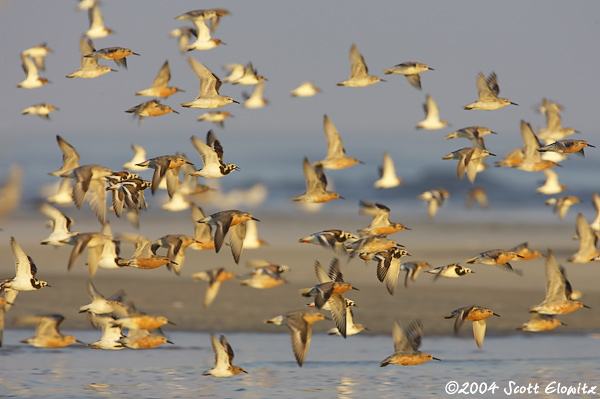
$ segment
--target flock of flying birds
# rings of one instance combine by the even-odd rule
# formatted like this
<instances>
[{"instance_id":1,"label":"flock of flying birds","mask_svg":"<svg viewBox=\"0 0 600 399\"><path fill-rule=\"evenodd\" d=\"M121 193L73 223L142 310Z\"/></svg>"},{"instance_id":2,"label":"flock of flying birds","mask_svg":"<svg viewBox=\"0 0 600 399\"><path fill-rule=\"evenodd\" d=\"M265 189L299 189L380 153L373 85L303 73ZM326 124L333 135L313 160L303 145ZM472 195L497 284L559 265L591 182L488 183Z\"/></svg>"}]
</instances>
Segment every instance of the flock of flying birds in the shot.
<instances>
[{"instance_id":1,"label":"flock of flying birds","mask_svg":"<svg viewBox=\"0 0 600 399\"><path fill-rule=\"evenodd\" d=\"M73 267L87 248L90 279L99 268L114 269L125 267L152 269L164 266L180 275L184 262L186 249L220 251L226 238L235 262L239 262L243 249L261 246L264 242L257 238L255 217L247 211L225 210L209 215L187 198L209 190L197 178L213 179L222 178L239 169L234 163L224 163L224 149L214 133L209 131L205 140L192 136L190 141L202 158L203 167L199 169L183 154L163 155L147 159L143 147L133 146L136 156L119 171L95 164L80 164L78 152L64 138L56 136L63 158L62 168L50 174L62 179L61 190L38 208L51 220L53 231L41 244L58 246L73 245L67 268ZM285 324L290 331L293 351L298 364L302 366L309 348L313 323L327 318L320 310L330 310L335 327L329 332L345 337L365 331L364 325L354 323L352 308L356 303L343 295L357 288L343 279L340 258L377 262L377 277L393 296L401 270L406 273L405 286L424 270L438 278L458 278L474 272L458 263L433 268L425 261L401 262L408 252L401 244L386 237L409 227L389 221L390 209L381 203L360 201L360 213L373 216L372 224L356 233L335 229L320 231L298 240L332 249L337 254L326 271L318 261L314 264L318 284L301 291L302 296L315 298L309 309L293 311L265 321L278 325ZM523 145L495 164L499 167L510 167L529 172L543 171L548 180L537 192L549 195L558 194L565 189L551 168L571 154L583 155L584 147L595 147L584 140L566 139L576 130L562 127L559 104L544 99L540 111L547 116L547 127L536 133L526 121L520 121ZM148 315L122 302L124 293L120 292L108 299L98 292L90 280L87 287L92 302L79 310L89 314L92 325L103 330L102 339L89 345L93 348L117 350L125 348L146 349L170 342L163 335L151 332L170 322L166 317ZM171 199L185 204L180 209L190 208L195 235L166 235L152 241L138 234L124 233L114 238L107 215L106 196L110 192L115 217L125 214L135 227L139 224L140 212L146 209L145 189L153 194L164 188ZM196 59L188 56L188 62L200 81L198 97L180 106L213 110L239 101L219 93L223 82L255 86L243 104L246 108L260 108L268 103L262 96L266 79L258 74L251 63L225 65L231 74L222 80ZM546 299L532 309L530 320L518 329L530 331L550 330L562 324L556 317L586 306L578 300L582 293L572 287L549 249L546 255ZM113 32L104 25L98 2L94 0L82 0L78 8L89 10L90 28L80 40L81 67L65 77L70 78L97 78L114 70L98 61L113 60L117 67L127 68L126 57L138 54L129 49L118 47L96 49L91 39L102 39ZM325 203L342 197L328 188L324 170L344 169L362 162L346 155L340 135L329 117L324 115L324 130L328 145L327 158L311 163L305 156L302 167L307 191L292 200L309 203ZM221 19L229 14L223 9L188 11L175 18L194 24L173 30L169 35L178 38L181 52L210 50L223 43L212 37ZM468 139L472 144L444 156L444 160L458 160L457 177L461 180L465 174L471 183L487 166L484 159L494 155L485 148L484 135L495 133L483 126L470 126L458 130L445 137ZM33 291L50 285L36 276L37 268L15 239L10 240L17 274L1 281L0 314L9 311L20 291ZM404 329L397 321L393 327L394 353L380 364L415 365L437 358L419 351L423 327L418 319ZM157 101L183 90L168 86L170 78L169 62L165 61L151 87L135 94L154 98L127 110L141 119L179 112ZM41 347L61 347L77 342L74 337L61 334L58 328L63 319L61 315L21 317L20 323L37 323L36 336L22 342ZM582 263L600 260L596 242L600 234L600 197L594 193L593 202L599 216L590 224L579 213L576 225L580 248L568 261ZM464 261L469 264L477 263L491 265L520 274L509 262L543 256L525 243L508 250L492 248ZM515 103L499 96L498 77L492 72L487 78L481 72L476 80L478 99L463 109L494 111ZM49 82L38 74L45 69L44 59L51 49L43 45L24 50L20 57L27 77L17 86L32 90ZM472 305L457 309L444 317L456 319L455 332L467 321L472 321L476 345L482 347L488 316L500 316L490 309ZM63 204L72 202L80 209L86 201L102 226L100 232L81 233L70 230L73 220L49 203ZM232 365L233 351L225 336L210 335L217 365L204 374L224 377L246 372L240 367ZM273 288L286 282L282 275L289 267L267 263L254 265L254 272L242 284L261 289ZM369 73L366 64L355 44L350 49L351 75L338 86L363 87L383 80ZM222 283L236 275L222 268L193 274L193 278L210 282L204 301L205 308L213 302ZM420 62L405 62L385 70L385 74L402 74L414 88L421 90L421 73L434 69ZM427 96L425 106L426 118L415 126L419 129L438 130L449 125L440 118L439 110L432 96ZM386 151L376 188L387 189L402 185L402 179L397 176L391 156ZM449 194L444 188L434 188L418 197L428 203L431 219ZM547 201L563 219L569 206L580 201L574 196L562 196ZM23 114L36 114L45 118L57 108L49 104L38 104L24 109ZM210 111L197 118L221 125L231 114L225 111ZM321 91L309 81L290 92L294 96L309 97ZM122 241L133 243L136 250L131 258L121 258L119 246ZM478 188L471 190L471 200L487 206L486 191ZM153 169L152 181L144 180L135 172ZM157 253L166 248L165 256Z\"/></svg>"}]
</instances>

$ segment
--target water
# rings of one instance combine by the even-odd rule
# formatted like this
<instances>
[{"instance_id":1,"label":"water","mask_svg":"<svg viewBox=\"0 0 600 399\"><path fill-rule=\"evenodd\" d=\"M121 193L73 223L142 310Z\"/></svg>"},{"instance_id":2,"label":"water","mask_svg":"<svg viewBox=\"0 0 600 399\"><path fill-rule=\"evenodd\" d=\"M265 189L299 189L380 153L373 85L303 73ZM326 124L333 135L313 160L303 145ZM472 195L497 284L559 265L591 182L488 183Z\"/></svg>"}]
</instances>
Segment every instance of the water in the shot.
<instances>
[{"instance_id":1,"label":"water","mask_svg":"<svg viewBox=\"0 0 600 399\"><path fill-rule=\"evenodd\" d=\"M324 206L323 211L342 214L358 212L358 200L374 200L385 204L396 213L427 218L426 204L416 198L420 193L435 187L444 187L452 194L438 214L458 220L469 217L465 204L466 193L474 187L483 187L487 192L492 210L499 212L489 216L477 211L478 220L482 217L492 221L511 219L517 221L546 219L551 213L551 208L543 205L548 196L537 194L535 189L544 183L543 173L529 173L511 169L490 167L478 176L473 186L466 178L460 181L456 178L456 161L442 161L442 156L466 144L457 140L435 141L428 137L402 135L402 147L388 149L394 158L398 175L404 179L404 184L394 189L376 190L373 186L384 148L375 143L347 152L366 163L345 170L325 171L333 190L346 198ZM272 134L251 132L246 136L234 136L217 131L226 149L226 161L234 161L242 170L217 181L205 179L201 183L218 186L225 195L235 189L247 189L258 183L264 184L269 192L265 201L257 206L247 206L241 197L239 207L255 212L265 211L298 212L298 206L290 200L305 191L305 183L301 169L304 154L312 161L325 157L325 139L321 132L312 132L313 141L302 138L301 133L285 132L286 145L267 155L266 151L274 146ZM600 159L592 150L584 160L578 157L564 161L565 168L556 168L561 182L568 185L568 191L562 194L578 196L583 202L574 206L569 216L581 212L591 221L595 213L591 205L591 193L600 190L595 178ZM29 212L41 194L41 186L55 184L59 179L45 173L59 168L61 155L57 146L48 139L48 147L31 148L32 163L26 165L22 209ZM113 148L111 142L98 142L92 146L102 157L88 154L90 147L78 146L79 140L68 137L69 142L81 152L87 163L99 163L115 170L131 158L132 153L126 145ZM187 137L172 140L170 145L189 156L197 165L201 165L200 156L189 147ZM166 195L159 194L155 197L148 195L149 213L160 212L160 205ZM164 152L165 140L155 140L152 146L147 146L149 157ZM374 141L386 142L391 132L374 131L370 133ZM197 200L211 212L223 210L220 204L203 203L201 195ZM431 151L427 156L407 148L427 146ZM153 170L139 173L143 178L151 180ZM347 147L357 138L347 133ZM90 213L87 204L84 208L86 214ZM503 150L495 150L500 156Z\"/></svg>"},{"instance_id":2,"label":"water","mask_svg":"<svg viewBox=\"0 0 600 399\"><path fill-rule=\"evenodd\" d=\"M227 337L235 352L234 364L243 367L249 373L223 379L202 376L202 372L212 367L213 355L208 334L197 332L169 332L168 336L175 344L148 350L101 351L79 346L57 349L36 348L17 342L31 335L29 330L7 330L5 334L5 344L0 353L0 397L78 398L83 397L158 398L192 398L197 397L242 398L291 397L297 398L352 397L412 398L454 397L458 398L504 396L516 386L538 385L538 395L518 395L540 398L559 398L567 395L545 394L543 390L563 386L598 385L600 346L598 340L590 335L547 335L541 334L486 338L482 350L477 349L472 338L424 337L422 350L442 359L411 367L393 366L379 368L379 362L393 352L391 336L359 335L344 339L314 334L304 367L300 368L295 363L287 333L226 333ZM498 386L494 393L448 395L444 388L452 381L458 383L459 388L481 389ZM96 340L99 333L94 331L76 331L71 333L84 342Z\"/></svg>"}]
</instances>

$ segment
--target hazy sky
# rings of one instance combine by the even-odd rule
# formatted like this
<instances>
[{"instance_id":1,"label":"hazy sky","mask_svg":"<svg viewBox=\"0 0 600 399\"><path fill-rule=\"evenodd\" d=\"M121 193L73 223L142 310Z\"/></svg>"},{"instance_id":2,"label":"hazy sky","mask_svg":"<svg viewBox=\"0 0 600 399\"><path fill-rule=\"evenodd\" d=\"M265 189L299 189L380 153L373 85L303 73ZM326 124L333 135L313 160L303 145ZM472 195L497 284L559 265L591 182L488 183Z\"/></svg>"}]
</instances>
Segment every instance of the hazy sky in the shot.
<instances>
[{"instance_id":1,"label":"hazy sky","mask_svg":"<svg viewBox=\"0 0 600 399\"><path fill-rule=\"evenodd\" d=\"M185 59L191 55L223 79L223 64L251 62L267 79L265 96L271 103L261 110L248 110L234 103L223 108L236 116L226 121L225 129L214 129L224 145L229 162L246 159L246 174L273 160L289 159L297 163L298 178L301 183L300 163L303 156L323 157L326 152L321 120L326 112L341 133L348 153L366 161L374 168L386 148L397 158L422 159L413 148L418 145L425 155L430 147L436 162L446 153L468 145L467 141L445 140L444 135L464 126L483 125L501 133L487 140L488 148L499 155L521 145L518 122L524 118L536 128L546 122L534 109L544 96L564 105L563 124L582 131L581 138L600 146L597 123L599 81L598 77L600 26L600 3L596 1L512 1L490 2L460 1L293 1L121 1L105 0L100 4L106 26L116 33L94 41L96 49L122 45L142 55L128 57L129 70L116 68L112 61L99 61L119 71L94 79L68 79L64 77L79 67L78 39L88 28L87 12L76 10L76 1L0 1L0 32L2 40L0 87L0 162L5 166L28 157L55 159L50 168L60 167L60 156L54 135L60 134L75 146L82 156L81 163L100 163L117 170L129 157L132 142L146 146L150 157L183 150L200 163L200 159L188 144L191 134L203 137L213 124L195 121L204 110L182 108L179 104L197 97L198 81ZM208 51L193 51L181 56L175 39L167 37L171 29L191 24L173 19L184 12L199 8L226 7L232 14L223 18L214 36L227 44ZM163 62L168 59L172 70L171 84L185 90L163 101L181 113L146 119L140 127L125 110L148 99L133 94L149 86ZM475 78L479 72L497 72L502 96L520 104L491 112L461 110L462 106L476 100ZM20 51L44 42L55 51L46 58L47 70L40 73L52 82L35 90L15 88L24 78L19 57ZM348 55L352 42L357 45L372 73L388 81L364 88L339 87L335 84L348 78L350 70ZM423 92L413 89L400 74L384 76L383 70L404 61L422 61L436 70L422 73ZM416 131L413 125L424 118L422 107L426 94L432 95L440 107L441 116L453 126L439 131ZM49 122L34 116L21 116L22 109L44 101L59 107ZM313 98L290 98L289 91L309 79L324 91ZM220 93L242 101L241 92L252 88L224 84ZM598 168L600 157L590 149L586 161L591 168ZM423 164L410 164L417 169L432 161L423 159ZM456 168L455 161L441 166Z\"/></svg>"}]
</instances>

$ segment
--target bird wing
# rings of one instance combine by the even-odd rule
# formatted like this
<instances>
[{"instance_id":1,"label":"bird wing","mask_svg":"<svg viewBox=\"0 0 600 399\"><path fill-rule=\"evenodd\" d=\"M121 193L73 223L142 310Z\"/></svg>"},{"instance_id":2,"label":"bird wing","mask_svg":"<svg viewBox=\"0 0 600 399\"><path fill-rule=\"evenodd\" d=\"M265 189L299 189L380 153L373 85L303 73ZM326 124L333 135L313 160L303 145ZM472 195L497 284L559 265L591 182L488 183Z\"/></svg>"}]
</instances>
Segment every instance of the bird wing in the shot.
<instances>
[{"instance_id":1,"label":"bird wing","mask_svg":"<svg viewBox=\"0 0 600 399\"><path fill-rule=\"evenodd\" d=\"M197 151L201 156L205 166L212 164L219 164L219 159L215 150L205 143L194 136L192 136L191 141L193 145Z\"/></svg>"},{"instance_id":2,"label":"bird wing","mask_svg":"<svg viewBox=\"0 0 600 399\"><path fill-rule=\"evenodd\" d=\"M63 155L63 163L61 168L57 171L51 174L60 175L60 173L69 171L79 167L79 155L72 145L71 145L65 140L61 136L57 135L56 137L58 145Z\"/></svg>"},{"instance_id":3,"label":"bird wing","mask_svg":"<svg viewBox=\"0 0 600 399\"><path fill-rule=\"evenodd\" d=\"M28 56L21 55L22 63L22 67L26 74L27 74L27 78L34 77L38 76L38 70L33 60L33 59Z\"/></svg>"},{"instance_id":4,"label":"bird wing","mask_svg":"<svg viewBox=\"0 0 600 399\"><path fill-rule=\"evenodd\" d=\"M386 258L383 265L386 265L386 273L384 277L385 284L388 291L391 295L394 295L398 280L401 262L400 263L400 259L393 258L390 253ZM379 263L378 265L378 275L379 273ZM408 279L408 272L407 277ZM406 286L406 280L405 283Z\"/></svg>"},{"instance_id":5,"label":"bird wing","mask_svg":"<svg viewBox=\"0 0 600 399\"><path fill-rule=\"evenodd\" d=\"M486 319L481 319L483 320L473 321L473 332L476 344L480 349L484 340L486 328Z\"/></svg>"},{"instance_id":6,"label":"bird wing","mask_svg":"<svg viewBox=\"0 0 600 399\"><path fill-rule=\"evenodd\" d=\"M351 62L351 77L357 77L366 76L368 72L368 69L364 60L357 47L354 43L351 47L349 58Z\"/></svg>"},{"instance_id":7,"label":"bird wing","mask_svg":"<svg viewBox=\"0 0 600 399\"><path fill-rule=\"evenodd\" d=\"M236 264L239 263L239 259L241 255L243 248L243 244L246 234L246 222L242 222L230 227L229 232L229 242L234 260Z\"/></svg>"},{"instance_id":8,"label":"bird wing","mask_svg":"<svg viewBox=\"0 0 600 399\"><path fill-rule=\"evenodd\" d=\"M15 264L15 278L20 279L26 279L31 280L37 271L35 264L31 260L25 253L14 237L11 237L11 247Z\"/></svg>"},{"instance_id":9,"label":"bird wing","mask_svg":"<svg viewBox=\"0 0 600 399\"><path fill-rule=\"evenodd\" d=\"M328 274L327 273L321 265L319 261L315 261L314 269L316 274L317 280L319 284L332 281Z\"/></svg>"},{"instance_id":10,"label":"bird wing","mask_svg":"<svg viewBox=\"0 0 600 399\"><path fill-rule=\"evenodd\" d=\"M436 103L433 98L429 95L427 95L426 100L426 102L424 106L426 115L426 119L440 120L439 119L439 109Z\"/></svg>"},{"instance_id":11,"label":"bird wing","mask_svg":"<svg viewBox=\"0 0 600 399\"><path fill-rule=\"evenodd\" d=\"M176 168L167 169L165 175L167 186L167 191L169 196L172 197L173 195L177 189L179 182L179 175L180 167L176 167Z\"/></svg>"},{"instance_id":12,"label":"bird wing","mask_svg":"<svg viewBox=\"0 0 600 399\"><path fill-rule=\"evenodd\" d=\"M220 340L222 345L225 349L227 353L228 358L228 364L231 365L233 361L234 355L234 354L233 350L231 346L224 335L220 335Z\"/></svg>"},{"instance_id":13,"label":"bird wing","mask_svg":"<svg viewBox=\"0 0 600 399\"><path fill-rule=\"evenodd\" d=\"M286 317L286 325L290 331L292 347L295 357L300 367L303 363L309 348L312 330L312 326L304 320L303 315L295 313Z\"/></svg>"},{"instance_id":14,"label":"bird wing","mask_svg":"<svg viewBox=\"0 0 600 399\"><path fill-rule=\"evenodd\" d=\"M205 97L209 97L218 95L218 91L222 83L221 80L202 64L193 58L188 56L188 62L200 81L199 86L199 94L198 98Z\"/></svg>"},{"instance_id":15,"label":"bird wing","mask_svg":"<svg viewBox=\"0 0 600 399\"><path fill-rule=\"evenodd\" d=\"M103 226L106 222L106 192L105 185L103 181L99 179L91 179L89 185L88 193L87 197L91 207L94 213Z\"/></svg>"},{"instance_id":16,"label":"bird wing","mask_svg":"<svg viewBox=\"0 0 600 399\"><path fill-rule=\"evenodd\" d=\"M563 301L567 301L566 290L566 283L564 275L561 272L557 262L551 250L549 249L547 254L545 266L546 278L546 298L544 302Z\"/></svg>"},{"instance_id":17,"label":"bird wing","mask_svg":"<svg viewBox=\"0 0 600 399\"><path fill-rule=\"evenodd\" d=\"M211 334L211 341L213 349L215 356L215 368L222 368L228 366L227 361L228 357L227 352L222 343L214 334ZM220 337L224 338L223 336Z\"/></svg>"},{"instance_id":18,"label":"bird wing","mask_svg":"<svg viewBox=\"0 0 600 399\"><path fill-rule=\"evenodd\" d=\"M212 130L208 130L206 142L209 147L211 147L218 157L219 163L222 163L224 150L221 144Z\"/></svg>"},{"instance_id":19,"label":"bird wing","mask_svg":"<svg viewBox=\"0 0 600 399\"><path fill-rule=\"evenodd\" d=\"M344 156L345 152L341 138L336 128L327 115L324 115L324 128L325 136L327 140L328 150L328 157L335 157Z\"/></svg>"},{"instance_id":20,"label":"bird wing","mask_svg":"<svg viewBox=\"0 0 600 399\"><path fill-rule=\"evenodd\" d=\"M580 247L579 252L584 253L593 253L596 249L597 240L597 236L591 229L589 225L581 213L579 213L577 219L576 226L576 230L580 240Z\"/></svg>"},{"instance_id":21,"label":"bird wing","mask_svg":"<svg viewBox=\"0 0 600 399\"><path fill-rule=\"evenodd\" d=\"M458 335L460 330L466 318L469 314L469 313L473 308L473 306L469 306L458 309L457 308L456 314L457 312L454 328L454 332L457 337Z\"/></svg>"},{"instance_id":22,"label":"bird wing","mask_svg":"<svg viewBox=\"0 0 600 399\"><path fill-rule=\"evenodd\" d=\"M85 68L94 68L98 66L98 59L93 57L85 57L85 55L92 53L96 51L94 47L93 43L91 39L87 39L82 36L80 40L79 49L80 54L81 52L81 65L82 69Z\"/></svg>"},{"instance_id":23,"label":"bird wing","mask_svg":"<svg viewBox=\"0 0 600 399\"><path fill-rule=\"evenodd\" d=\"M521 131L522 139L524 143L524 148L525 160L528 162L537 162L541 160L541 153L537 149L541 147L539 140L535 134L530 124L522 120L521 123Z\"/></svg>"},{"instance_id":24,"label":"bird wing","mask_svg":"<svg viewBox=\"0 0 600 399\"><path fill-rule=\"evenodd\" d=\"M166 88L171 77L170 69L169 65L168 60L164 62L152 84L151 88Z\"/></svg>"},{"instance_id":25,"label":"bird wing","mask_svg":"<svg viewBox=\"0 0 600 399\"><path fill-rule=\"evenodd\" d=\"M410 75L405 75L406 78L409 83L414 87L420 90L422 88L421 83L421 79L419 74L414 74Z\"/></svg>"},{"instance_id":26,"label":"bird wing","mask_svg":"<svg viewBox=\"0 0 600 399\"><path fill-rule=\"evenodd\" d=\"M423 333L423 328L422 323L420 319L416 319L410 324L406 330L406 335L411 345L413 350L416 351L421 344Z\"/></svg>"},{"instance_id":27,"label":"bird wing","mask_svg":"<svg viewBox=\"0 0 600 399\"><path fill-rule=\"evenodd\" d=\"M90 30L100 29L104 27L104 24L102 15L100 11L98 3L95 3L88 11L88 15L90 26Z\"/></svg>"},{"instance_id":28,"label":"bird wing","mask_svg":"<svg viewBox=\"0 0 600 399\"><path fill-rule=\"evenodd\" d=\"M343 276L341 271L339 259L337 258L333 258L335 259L332 259L328 273L329 277L330 277L331 281L339 282L343 282Z\"/></svg>"},{"instance_id":29,"label":"bird wing","mask_svg":"<svg viewBox=\"0 0 600 399\"><path fill-rule=\"evenodd\" d=\"M307 193L316 189L322 188L322 184L318 178L316 173L306 156L303 161L303 173L306 181Z\"/></svg>"},{"instance_id":30,"label":"bird wing","mask_svg":"<svg viewBox=\"0 0 600 399\"><path fill-rule=\"evenodd\" d=\"M345 298L341 295L333 295L328 301L333 320L341 335L346 339L346 329L347 325L346 310L347 307Z\"/></svg>"},{"instance_id":31,"label":"bird wing","mask_svg":"<svg viewBox=\"0 0 600 399\"><path fill-rule=\"evenodd\" d=\"M392 334L394 346L394 353L410 353L415 352L412 345L404 331L397 320L394 324L392 331Z\"/></svg>"},{"instance_id":32,"label":"bird wing","mask_svg":"<svg viewBox=\"0 0 600 399\"><path fill-rule=\"evenodd\" d=\"M36 330L36 336L60 337L61 335L58 329L59 325L63 322L64 318L62 315L51 315L49 316L45 316L39 317L39 321Z\"/></svg>"},{"instance_id":33,"label":"bird wing","mask_svg":"<svg viewBox=\"0 0 600 399\"><path fill-rule=\"evenodd\" d=\"M216 228L214 240L215 244L215 249L217 253L219 251L224 241L224 239L230 228L232 220L233 219L231 215L220 215L216 221Z\"/></svg>"},{"instance_id":34,"label":"bird wing","mask_svg":"<svg viewBox=\"0 0 600 399\"><path fill-rule=\"evenodd\" d=\"M88 251L88 268L90 276L90 278L94 276L97 270L100 258L103 251L103 246L94 246L96 247L89 248Z\"/></svg>"},{"instance_id":35,"label":"bird wing","mask_svg":"<svg viewBox=\"0 0 600 399\"><path fill-rule=\"evenodd\" d=\"M500 92L497 76L495 72L492 72L488 77L486 81L488 87L492 93L497 97Z\"/></svg>"},{"instance_id":36,"label":"bird wing","mask_svg":"<svg viewBox=\"0 0 600 399\"><path fill-rule=\"evenodd\" d=\"M384 151L383 158L383 165L381 171L381 177L384 178L391 178L396 177L395 165L389 153L385 152Z\"/></svg>"},{"instance_id":37,"label":"bird wing","mask_svg":"<svg viewBox=\"0 0 600 399\"><path fill-rule=\"evenodd\" d=\"M77 260L83 251L87 246L92 237L92 233L84 233L75 237L75 243L71 252L68 263L68 270L70 270Z\"/></svg>"},{"instance_id":38,"label":"bird wing","mask_svg":"<svg viewBox=\"0 0 600 399\"><path fill-rule=\"evenodd\" d=\"M198 223L197 221L204 218L205 216L201 208L194 204L191 204L191 217L194 224L194 237L196 241L204 242L212 240L212 234L211 236L212 227L207 223Z\"/></svg>"},{"instance_id":39,"label":"bird wing","mask_svg":"<svg viewBox=\"0 0 600 399\"><path fill-rule=\"evenodd\" d=\"M39 210L45 215L52 220L53 229L53 233L58 232L63 232L67 233L69 231L69 227L72 221L71 219L66 217L63 213L53 206L47 203L43 203L39 205Z\"/></svg>"},{"instance_id":40,"label":"bird wing","mask_svg":"<svg viewBox=\"0 0 600 399\"><path fill-rule=\"evenodd\" d=\"M93 301L97 299L104 299L104 298L95 288L91 280L88 280L87 284L87 288L88 294L92 300Z\"/></svg>"},{"instance_id":41,"label":"bird wing","mask_svg":"<svg viewBox=\"0 0 600 399\"><path fill-rule=\"evenodd\" d=\"M490 88L486 79L484 75L480 72L477 77L476 84L478 91L478 96L479 100L489 100L493 99L497 97Z\"/></svg>"}]
</instances>

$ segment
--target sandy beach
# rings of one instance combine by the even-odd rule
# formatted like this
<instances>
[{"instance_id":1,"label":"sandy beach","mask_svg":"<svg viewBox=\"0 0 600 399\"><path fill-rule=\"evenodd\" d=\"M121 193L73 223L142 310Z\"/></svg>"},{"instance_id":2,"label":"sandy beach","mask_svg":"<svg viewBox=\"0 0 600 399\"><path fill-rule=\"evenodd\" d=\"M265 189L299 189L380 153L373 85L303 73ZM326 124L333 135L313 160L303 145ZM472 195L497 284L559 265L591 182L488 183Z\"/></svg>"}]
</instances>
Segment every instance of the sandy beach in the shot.
<instances>
[{"instance_id":1,"label":"sandy beach","mask_svg":"<svg viewBox=\"0 0 600 399\"><path fill-rule=\"evenodd\" d=\"M255 212L259 219L259 236L269 243L260 249L244 251L239 265L234 264L229 248L225 247L217 254L213 251L188 251L181 277L163 268L152 270L128 269L98 271L93 281L97 289L107 297L123 288L126 298L146 313L166 316L176 324L165 329L187 331L210 331L271 332L274 327L263 324L263 320L289 311L303 308L310 301L298 294L299 289L315 285L314 262L318 260L327 267L335 254L316 245L298 243L298 238L329 228L355 230L368 223L364 216L351 215ZM524 334L514 329L529 318L528 309L544 300L545 287L544 258L528 261L512 262L513 267L523 270L523 277L488 265L469 265L476 273L456 279L441 278L434 282L431 275L423 273L406 289L401 274L395 295L391 296L375 276L376 264L355 259L348 263L342 259L344 278L360 289L347 294L359 305L354 311L356 322L367 326L366 334L389 334L394 320L406 322L418 317L424 323L426 335L452 335L453 323L441 317L460 306L475 305L489 307L502 316L489 321L487 334ZM434 267L464 260L488 249L511 247L525 241L533 248L544 252L551 247L559 263L566 266L573 287L583 292L582 302L591 307L560 317L567 326L556 328L555 333L570 333L600 329L600 318L594 316L600 306L598 282L600 271L597 264L568 264L565 259L577 250L577 242L572 240L573 226L567 222L544 222L537 225L465 222L458 223L447 219L428 221L408 217L401 221L412 229L389 236L404 245L412 256L404 259L428 261ZM90 301L85 288L88 275L84 254L71 271L67 271L67 261L72 247L53 248L38 244L50 231L43 227L43 216L33 213L16 215L4 223L0 238L0 253L4 260L0 266L0 276L9 278L14 271L9 245L10 236L14 236L38 267L38 278L48 281L52 287L19 294L15 306L6 314L6 329L16 328L15 319L22 315L60 313L66 317L62 329L92 329L86 316L78 313L78 308ZM244 263L251 259L264 259L291 267L286 277L289 283L265 291L243 286L236 279L225 282L212 306L203 309L202 302L207 283L193 281L190 274L215 267L225 267L241 277L249 272ZM191 223L188 212L143 215L140 232L153 240L165 234L191 234ZM97 221L83 218L75 225L76 231L96 231ZM113 232L134 231L125 221L117 220L113 222ZM133 250L131 245L123 243L121 257L129 257ZM332 328L331 322L315 325L317 332ZM71 208L70 213L77 215L82 213Z\"/></svg>"}]
</instances>

